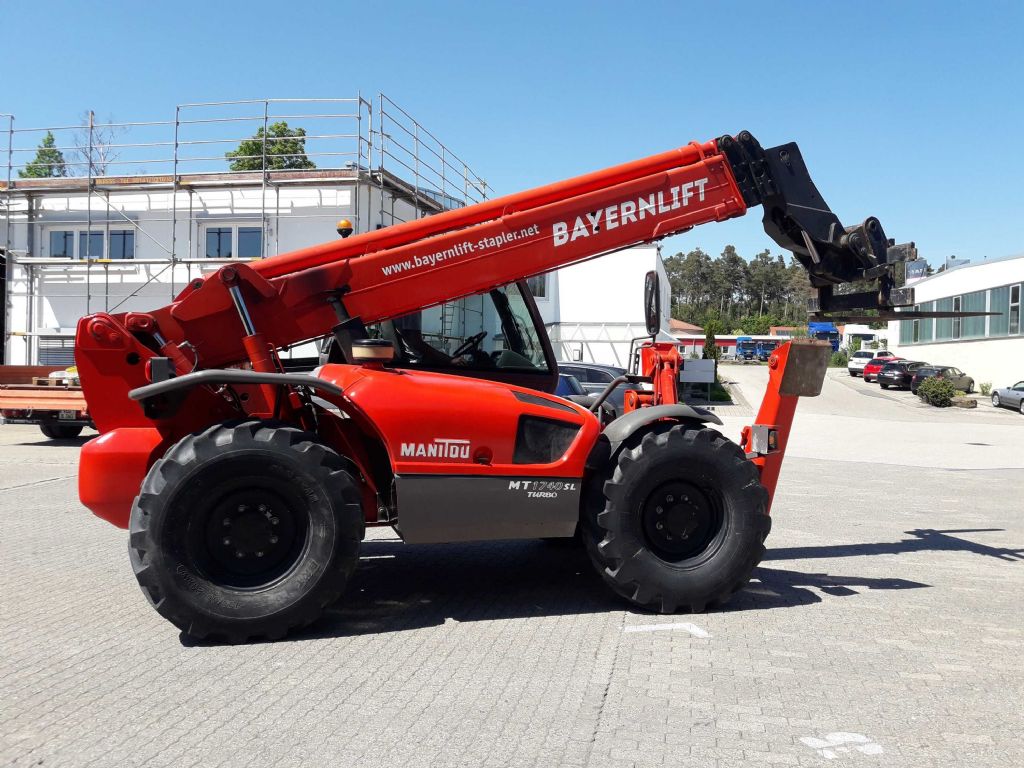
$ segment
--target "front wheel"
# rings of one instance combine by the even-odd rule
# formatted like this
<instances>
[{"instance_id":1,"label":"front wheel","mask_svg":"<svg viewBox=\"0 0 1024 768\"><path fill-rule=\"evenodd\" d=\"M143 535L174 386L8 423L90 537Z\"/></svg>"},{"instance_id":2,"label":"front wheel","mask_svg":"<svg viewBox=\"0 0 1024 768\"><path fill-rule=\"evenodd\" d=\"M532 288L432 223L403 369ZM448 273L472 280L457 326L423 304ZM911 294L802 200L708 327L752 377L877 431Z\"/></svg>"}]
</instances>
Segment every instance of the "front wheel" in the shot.
<instances>
[{"instance_id":1,"label":"front wheel","mask_svg":"<svg viewBox=\"0 0 1024 768\"><path fill-rule=\"evenodd\" d=\"M587 549L598 572L616 593L637 606L666 613L680 610L698 612L726 601L732 594L745 586L764 553L763 543L771 525L767 512L768 496L755 467L738 446L712 430L681 425L653 430L622 451L612 475L603 485L603 504L590 505L594 516L584 528Z\"/></svg>"},{"instance_id":2,"label":"front wheel","mask_svg":"<svg viewBox=\"0 0 1024 768\"><path fill-rule=\"evenodd\" d=\"M289 427L249 421L216 426L178 441L148 472L130 517L130 559L141 588L158 612L189 636L239 642L257 638L276 639L315 620L340 595L356 565L364 526L359 491L342 458L307 433Z\"/></svg>"},{"instance_id":3,"label":"front wheel","mask_svg":"<svg viewBox=\"0 0 1024 768\"><path fill-rule=\"evenodd\" d=\"M991 401L993 407L1000 407L1001 403L999 395L995 392L992 396Z\"/></svg>"},{"instance_id":4,"label":"front wheel","mask_svg":"<svg viewBox=\"0 0 1024 768\"><path fill-rule=\"evenodd\" d=\"M966 394L971 395L974 391L974 382L973 380L969 380L966 390Z\"/></svg>"}]
</instances>

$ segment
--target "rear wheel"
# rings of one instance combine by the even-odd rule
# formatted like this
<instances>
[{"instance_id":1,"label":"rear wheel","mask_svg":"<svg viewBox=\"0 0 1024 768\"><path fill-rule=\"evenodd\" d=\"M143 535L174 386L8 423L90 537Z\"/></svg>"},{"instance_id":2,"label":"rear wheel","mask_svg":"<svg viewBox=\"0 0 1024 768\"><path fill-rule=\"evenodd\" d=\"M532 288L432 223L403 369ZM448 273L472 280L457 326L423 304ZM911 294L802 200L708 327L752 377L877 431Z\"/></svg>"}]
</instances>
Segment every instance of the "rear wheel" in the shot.
<instances>
[{"instance_id":1,"label":"rear wheel","mask_svg":"<svg viewBox=\"0 0 1024 768\"><path fill-rule=\"evenodd\" d=\"M303 431L256 421L214 427L179 441L149 471L133 507L130 522L130 559L140 586L157 611L189 636L239 642L257 638L276 639L315 620L326 606L338 598L355 567L364 525L359 491L340 456Z\"/></svg>"},{"instance_id":2,"label":"rear wheel","mask_svg":"<svg viewBox=\"0 0 1024 768\"><path fill-rule=\"evenodd\" d=\"M768 493L759 481L757 469L734 443L711 430L679 425L648 432L632 446L622 451L612 477L603 484L603 503L591 506L593 517L584 528L585 542L595 567L614 591L635 605L665 613L681 610L698 612L723 602L745 585L764 552L763 542L771 527L767 511Z\"/></svg>"},{"instance_id":3,"label":"rear wheel","mask_svg":"<svg viewBox=\"0 0 1024 768\"><path fill-rule=\"evenodd\" d=\"M889 384L880 382L880 387L883 389L887 389L889 388Z\"/></svg>"},{"instance_id":4,"label":"rear wheel","mask_svg":"<svg viewBox=\"0 0 1024 768\"><path fill-rule=\"evenodd\" d=\"M40 431L47 437L51 439L71 439L79 436L83 430L82 426L69 425L49 423L40 424Z\"/></svg>"}]
</instances>

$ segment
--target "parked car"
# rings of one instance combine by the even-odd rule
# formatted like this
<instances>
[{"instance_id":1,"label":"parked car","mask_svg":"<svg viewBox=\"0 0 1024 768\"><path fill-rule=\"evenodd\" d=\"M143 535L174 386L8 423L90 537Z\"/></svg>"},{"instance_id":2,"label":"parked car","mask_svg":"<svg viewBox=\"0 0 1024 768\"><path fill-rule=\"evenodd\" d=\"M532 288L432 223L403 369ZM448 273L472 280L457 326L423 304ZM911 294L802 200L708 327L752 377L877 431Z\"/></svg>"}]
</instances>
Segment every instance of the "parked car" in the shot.
<instances>
[{"instance_id":1,"label":"parked car","mask_svg":"<svg viewBox=\"0 0 1024 768\"><path fill-rule=\"evenodd\" d=\"M1019 381L1011 387L999 388L993 391L992 396L992 405L996 407L1009 407L1017 409L1024 416L1024 381Z\"/></svg>"},{"instance_id":2,"label":"parked car","mask_svg":"<svg viewBox=\"0 0 1024 768\"><path fill-rule=\"evenodd\" d=\"M588 394L577 378L573 375L560 372L558 382L554 394L561 397L578 396L584 396Z\"/></svg>"},{"instance_id":3,"label":"parked car","mask_svg":"<svg viewBox=\"0 0 1024 768\"><path fill-rule=\"evenodd\" d=\"M928 364L924 362L916 361L899 360L887 362L877 374L877 380L882 390L890 387L901 388L910 388L914 372L919 368Z\"/></svg>"},{"instance_id":4,"label":"parked car","mask_svg":"<svg viewBox=\"0 0 1024 768\"><path fill-rule=\"evenodd\" d=\"M869 361L864 367L862 373L863 380L869 382L874 381L884 366L889 363L902 360L903 359L895 356L890 356L883 358L875 358Z\"/></svg>"},{"instance_id":5,"label":"parked car","mask_svg":"<svg viewBox=\"0 0 1024 768\"><path fill-rule=\"evenodd\" d=\"M886 350L858 350L849 358L848 365L848 371L851 377L855 377L862 374L864 367L871 361L877 358L894 358L893 354Z\"/></svg>"},{"instance_id":6,"label":"parked car","mask_svg":"<svg viewBox=\"0 0 1024 768\"><path fill-rule=\"evenodd\" d=\"M587 394L600 395L612 380L626 373L624 368L608 365L588 363L574 363L559 364L559 373L575 377L580 383ZM617 416L624 413L625 384L620 384L609 396L606 403L613 407Z\"/></svg>"},{"instance_id":7,"label":"parked car","mask_svg":"<svg viewBox=\"0 0 1024 768\"><path fill-rule=\"evenodd\" d=\"M969 394L974 391L974 379L953 366L935 366L929 365L918 368L914 373L911 383L911 390L915 395L921 383L928 378L935 377L949 380L955 388Z\"/></svg>"}]
</instances>

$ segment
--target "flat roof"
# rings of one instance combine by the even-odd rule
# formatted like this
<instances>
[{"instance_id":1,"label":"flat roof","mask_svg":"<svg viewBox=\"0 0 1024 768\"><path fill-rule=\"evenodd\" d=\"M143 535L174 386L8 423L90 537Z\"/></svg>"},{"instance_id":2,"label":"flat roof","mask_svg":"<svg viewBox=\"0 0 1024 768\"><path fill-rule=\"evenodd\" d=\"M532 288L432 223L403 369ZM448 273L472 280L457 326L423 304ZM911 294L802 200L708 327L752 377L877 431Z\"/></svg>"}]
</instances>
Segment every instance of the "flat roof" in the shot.
<instances>
[{"instance_id":1,"label":"flat roof","mask_svg":"<svg viewBox=\"0 0 1024 768\"><path fill-rule=\"evenodd\" d=\"M952 273L959 273L963 271L992 264L1012 261L1018 259L1024 259L1024 253L1018 253L1003 256L988 258L983 258L979 261L971 261L967 263L956 265L952 267L920 279L914 280L907 285L917 286L923 283L939 278L944 277Z\"/></svg>"}]
</instances>

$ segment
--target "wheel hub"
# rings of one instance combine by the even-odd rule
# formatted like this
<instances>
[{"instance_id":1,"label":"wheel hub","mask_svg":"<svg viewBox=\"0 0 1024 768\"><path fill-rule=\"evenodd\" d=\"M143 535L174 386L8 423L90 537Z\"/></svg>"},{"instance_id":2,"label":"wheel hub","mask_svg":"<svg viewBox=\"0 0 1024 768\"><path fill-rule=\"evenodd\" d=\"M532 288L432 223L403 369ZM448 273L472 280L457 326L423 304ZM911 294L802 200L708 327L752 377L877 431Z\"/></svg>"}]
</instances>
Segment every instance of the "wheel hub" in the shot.
<instances>
[{"instance_id":1,"label":"wheel hub","mask_svg":"<svg viewBox=\"0 0 1024 768\"><path fill-rule=\"evenodd\" d=\"M673 481L662 485L650 495L642 510L642 523L645 536L652 551L663 559L674 562L696 556L705 549L721 527L721 515L704 491L688 483Z\"/></svg>"},{"instance_id":2,"label":"wheel hub","mask_svg":"<svg viewBox=\"0 0 1024 768\"><path fill-rule=\"evenodd\" d=\"M235 583L239 586L250 586L272 580L282 568L286 570L293 556L297 533L296 518L286 503L270 491L246 491L228 494L211 511L206 528L206 544L211 563L227 583Z\"/></svg>"}]
</instances>

